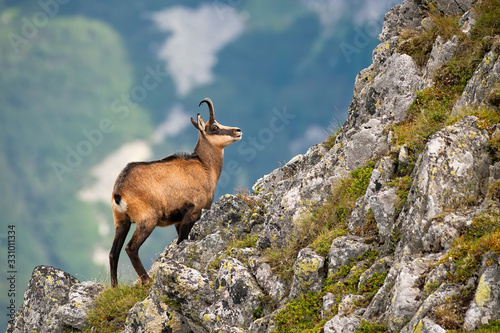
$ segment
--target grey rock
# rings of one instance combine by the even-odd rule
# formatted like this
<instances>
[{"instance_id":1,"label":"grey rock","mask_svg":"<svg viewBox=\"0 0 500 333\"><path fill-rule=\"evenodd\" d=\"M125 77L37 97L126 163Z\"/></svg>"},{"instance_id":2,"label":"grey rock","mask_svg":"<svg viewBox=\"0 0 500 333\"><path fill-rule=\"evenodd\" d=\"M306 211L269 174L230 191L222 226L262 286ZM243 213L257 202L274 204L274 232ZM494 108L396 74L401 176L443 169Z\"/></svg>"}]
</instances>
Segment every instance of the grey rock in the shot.
<instances>
[{"instance_id":1,"label":"grey rock","mask_svg":"<svg viewBox=\"0 0 500 333\"><path fill-rule=\"evenodd\" d=\"M407 144L406 143L402 145L399 151L398 160L398 164L399 168L405 167L409 165L410 159L409 161L410 156L409 156Z\"/></svg>"},{"instance_id":2,"label":"grey rock","mask_svg":"<svg viewBox=\"0 0 500 333\"><path fill-rule=\"evenodd\" d=\"M401 232L404 246L400 250L411 253L418 253L424 250L423 240L432 225L440 224L440 218L436 219L448 209L453 209L464 202L478 200L485 195L485 186L489 172L490 159L487 151L488 137L486 131L478 128L476 117L467 116L453 126L449 126L432 136L424 151L420 156L414 171L414 182L410 190L407 201L396 224L401 225Z\"/></svg>"},{"instance_id":3,"label":"grey rock","mask_svg":"<svg viewBox=\"0 0 500 333\"><path fill-rule=\"evenodd\" d=\"M466 229L472 222L473 216L465 216L458 213L453 213L446 215L441 221L440 217L436 222L431 224L426 234L423 236L422 241L424 251L433 252L438 252L449 249L458 235Z\"/></svg>"},{"instance_id":4,"label":"grey rock","mask_svg":"<svg viewBox=\"0 0 500 333\"><path fill-rule=\"evenodd\" d=\"M336 297L333 293L328 293L323 296L322 300L323 304L322 302L321 318L324 320L328 319L333 313L333 307L337 304Z\"/></svg>"},{"instance_id":5,"label":"grey rock","mask_svg":"<svg viewBox=\"0 0 500 333\"><path fill-rule=\"evenodd\" d=\"M489 183L492 184L497 181L500 180L500 162L497 162L491 166L490 167L490 176Z\"/></svg>"},{"instance_id":6,"label":"grey rock","mask_svg":"<svg viewBox=\"0 0 500 333\"><path fill-rule=\"evenodd\" d=\"M185 240L178 245L174 242L167 246L164 251L152 266L154 268L156 264L160 262L162 258L170 260L174 260L196 270L201 270L205 269L208 263L215 259L219 252L225 249L228 242L223 239L220 232L216 232L208 235L200 240Z\"/></svg>"},{"instance_id":7,"label":"grey rock","mask_svg":"<svg viewBox=\"0 0 500 333\"><path fill-rule=\"evenodd\" d=\"M293 267L294 274L289 298L294 298L300 295L310 292L316 292L321 291L323 284L325 268L325 259L317 254L311 248L303 248L299 253Z\"/></svg>"},{"instance_id":8,"label":"grey rock","mask_svg":"<svg viewBox=\"0 0 500 333\"><path fill-rule=\"evenodd\" d=\"M366 194L370 196L376 193L381 190L384 186L386 184L391 180L395 172L396 166L392 158L388 157L389 156L384 156L377 162L372 172Z\"/></svg>"},{"instance_id":9,"label":"grey rock","mask_svg":"<svg viewBox=\"0 0 500 333\"><path fill-rule=\"evenodd\" d=\"M377 38L383 42L399 37L398 33L401 28L416 30L420 26L421 22L424 17L423 13L415 1L407 0L400 4L395 6L385 15L384 22L381 34Z\"/></svg>"},{"instance_id":10,"label":"grey rock","mask_svg":"<svg viewBox=\"0 0 500 333\"><path fill-rule=\"evenodd\" d=\"M155 293L151 293L147 298L142 301L135 304L130 310L126 319L125 326L123 333L142 332L161 332L184 333L188 333L193 332L186 318L172 309L159 298Z\"/></svg>"},{"instance_id":11,"label":"grey rock","mask_svg":"<svg viewBox=\"0 0 500 333\"><path fill-rule=\"evenodd\" d=\"M378 321L382 322L387 323L388 320L389 310L396 280L399 273L398 268L394 267L397 265L392 265L381 288L378 291L372 300L363 314L363 318L367 320Z\"/></svg>"},{"instance_id":12,"label":"grey rock","mask_svg":"<svg viewBox=\"0 0 500 333\"><path fill-rule=\"evenodd\" d=\"M432 83L433 80L436 73L439 68L452 59L456 52L460 42L460 39L456 36L452 36L449 40L445 42L441 36L438 36L435 41L428 61L425 68L424 75L424 79Z\"/></svg>"},{"instance_id":13,"label":"grey rock","mask_svg":"<svg viewBox=\"0 0 500 333\"><path fill-rule=\"evenodd\" d=\"M355 134L363 130L371 130L364 135L371 133L377 135L377 139L369 140L365 139L370 148L360 148L364 150L370 149L373 153L369 154L363 153L372 157L381 157L377 153L386 152L388 147L382 143L387 140L385 135L381 135L380 128L388 124L406 119L409 108L416 98L415 91L422 89L426 86L416 65L410 56L394 52L383 64L379 64L379 69L373 67L370 72L365 71L365 79L357 78L356 83L362 87L355 86L355 90L360 92L354 96L349 108L349 116L343 127L345 134L340 132L339 139L347 143L352 141ZM361 166L350 163L349 169ZM370 121L369 125L362 126Z\"/></svg>"},{"instance_id":14,"label":"grey rock","mask_svg":"<svg viewBox=\"0 0 500 333\"><path fill-rule=\"evenodd\" d=\"M231 327L246 328L253 322L255 312L262 304L262 300L264 295L251 273L241 262L234 258L229 257L221 261L221 266L217 274L217 278L214 285L217 297L217 300L209 307L200 311L200 316L203 320L203 325L211 331L225 330L224 325Z\"/></svg>"},{"instance_id":15,"label":"grey rock","mask_svg":"<svg viewBox=\"0 0 500 333\"><path fill-rule=\"evenodd\" d=\"M394 261L394 260L391 256L387 256L377 260L373 265L362 273L359 279L358 288L358 289L362 286L367 284L368 280L374 276L376 274L380 274L388 272L390 268Z\"/></svg>"},{"instance_id":16,"label":"grey rock","mask_svg":"<svg viewBox=\"0 0 500 333\"><path fill-rule=\"evenodd\" d=\"M432 309L440 305L445 303L449 300L456 296L460 294L460 290L457 286L450 284L442 284L439 288L428 297L427 297L411 320L401 331L401 333L408 333L415 332L417 327L423 324L421 322Z\"/></svg>"},{"instance_id":17,"label":"grey rock","mask_svg":"<svg viewBox=\"0 0 500 333\"><path fill-rule=\"evenodd\" d=\"M69 302L59 307L56 313L56 316L61 319L64 324L71 327L81 330L87 325L88 311L94 307L96 299L100 292L104 289L104 285L89 281L77 283L72 285L69 292Z\"/></svg>"},{"instance_id":18,"label":"grey rock","mask_svg":"<svg viewBox=\"0 0 500 333\"><path fill-rule=\"evenodd\" d=\"M420 330L421 333L445 333L446 329L437 324L432 320L428 318L423 318L416 326L416 331Z\"/></svg>"},{"instance_id":19,"label":"grey rock","mask_svg":"<svg viewBox=\"0 0 500 333\"><path fill-rule=\"evenodd\" d=\"M458 99L452 109L452 115L459 115L463 109L471 108L480 106L495 109L488 101L487 97L489 92L496 86L500 85L500 57L495 51L491 51L486 54L480 65L476 69L472 77L468 82L462 94Z\"/></svg>"},{"instance_id":20,"label":"grey rock","mask_svg":"<svg viewBox=\"0 0 500 333\"><path fill-rule=\"evenodd\" d=\"M220 198L217 202L213 204L210 210L204 210L200 219L194 226L189 235L189 240L200 240L214 233L214 230L218 230L222 239L227 243L234 239L239 239L250 233L255 226L264 223L264 215L255 212L257 211L259 198L250 195L245 199L234 195L226 194Z\"/></svg>"},{"instance_id":21,"label":"grey rock","mask_svg":"<svg viewBox=\"0 0 500 333\"><path fill-rule=\"evenodd\" d=\"M406 263L402 262L398 264L399 268L399 272L394 283L391 300L387 313L387 317L388 327L391 332L399 331L405 326L406 322L414 316L422 303L421 291L416 284L417 280L424 274L427 269L427 264L430 262L434 262L435 258L420 258Z\"/></svg>"},{"instance_id":22,"label":"grey rock","mask_svg":"<svg viewBox=\"0 0 500 333\"><path fill-rule=\"evenodd\" d=\"M376 164L373 170L365 195L358 199L349 219L348 226L349 230L355 232L366 225L366 218L370 209L373 211L375 219L380 230L382 230L381 236L385 236L390 233L395 216L395 204L396 194L394 190L386 185L391 179L395 170L395 164L391 157L383 156ZM384 228L390 231L384 232Z\"/></svg>"},{"instance_id":23,"label":"grey rock","mask_svg":"<svg viewBox=\"0 0 500 333\"><path fill-rule=\"evenodd\" d=\"M256 333L267 333L273 331L276 327L275 328L275 323L274 314L272 314L256 320L249 326L249 332Z\"/></svg>"},{"instance_id":24,"label":"grey rock","mask_svg":"<svg viewBox=\"0 0 500 333\"><path fill-rule=\"evenodd\" d=\"M384 123L391 122L398 122L406 119L409 107L415 100L415 91L423 89L425 87L420 74L413 60L410 56L404 54L394 53L383 65L380 70L380 74L375 77L373 84L373 88L377 93L382 102L378 108L376 106L376 111L375 115L379 115Z\"/></svg>"},{"instance_id":25,"label":"grey rock","mask_svg":"<svg viewBox=\"0 0 500 333\"><path fill-rule=\"evenodd\" d=\"M354 309L356 303L362 301L365 297L361 295L355 295L349 294L344 296L339 304L338 311L338 316L343 317L348 316L353 313Z\"/></svg>"},{"instance_id":26,"label":"grey rock","mask_svg":"<svg viewBox=\"0 0 500 333\"><path fill-rule=\"evenodd\" d=\"M474 298L470 307L467 311L465 316L464 327L467 330L475 330L481 325L487 324L492 320L500 319L500 256L494 256L491 261L493 264L485 266L484 272L481 276L476 290Z\"/></svg>"},{"instance_id":27,"label":"grey rock","mask_svg":"<svg viewBox=\"0 0 500 333\"><path fill-rule=\"evenodd\" d=\"M328 277L338 272L342 265L349 265L351 261L370 249L369 245L363 243L361 237L351 236L342 236L334 239L331 245L328 257Z\"/></svg>"},{"instance_id":28,"label":"grey rock","mask_svg":"<svg viewBox=\"0 0 500 333\"><path fill-rule=\"evenodd\" d=\"M152 287L152 292L157 294L160 297L167 297L177 302L181 305L182 313L189 318L193 320L196 325L203 322L200 316L200 312L210 306L215 300L215 293L206 275L194 269L188 267L175 261L163 258L149 271L150 275L154 276L154 281Z\"/></svg>"},{"instance_id":29,"label":"grey rock","mask_svg":"<svg viewBox=\"0 0 500 333\"><path fill-rule=\"evenodd\" d=\"M425 280L424 288L424 292L429 295L436 289L436 286L440 286L444 281L449 271L449 269L444 264L440 264L440 265L432 269L429 273Z\"/></svg>"},{"instance_id":30,"label":"grey rock","mask_svg":"<svg viewBox=\"0 0 500 333\"><path fill-rule=\"evenodd\" d=\"M34 269L24 296L24 300L18 311L15 319L7 328L7 333L16 332L61 332L63 325L62 321L56 317L56 313L59 307L67 303L69 299L69 292L72 286L79 282L76 278L60 270L50 266L39 266Z\"/></svg>"},{"instance_id":31,"label":"grey rock","mask_svg":"<svg viewBox=\"0 0 500 333\"><path fill-rule=\"evenodd\" d=\"M459 25L461 29L462 32L466 34L470 37L471 36L471 32L473 28L477 22L477 19L473 10L469 10L461 17L459 21Z\"/></svg>"},{"instance_id":32,"label":"grey rock","mask_svg":"<svg viewBox=\"0 0 500 333\"><path fill-rule=\"evenodd\" d=\"M283 305L289 290L288 284L273 273L271 267L266 261L266 260L260 257L251 257L249 260L249 266L254 277L261 288L263 290L269 294L269 295L275 303Z\"/></svg>"},{"instance_id":33,"label":"grey rock","mask_svg":"<svg viewBox=\"0 0 500 333\"><path fill-rule=\"evenodd\" d=\"M361 322L358 318L353 316L347 317L343 317L336 315L324 325L324 333L353 333L361 326Z\"/></svg>"},{"instance_id":34,"label":"grey rock","mask_svg":"<svg viewBox=\"0 0 500 333\"><path fill-rule=\"evenodd\" d=\"M348 228L351 231L355 231L365 226L367 213L371 208L374 213L377 224L390 224L387 228L391 229L395 217L394 198L392 203L387 193L394 192L395 197L394 190L386 186L395 172L395 162L389 157L384 155L376 164L373 170L365 195L358 199L349 219Z\"/></svg>"},{"instance_id":35,"label":"grey rock","mask_svg":"<svg viewBox=\"0 0 500 333\"><path fill-rule=\"evenodd\" d=\"M361 125L361 130L353 135L345 146L345 151L346 165L348 170L353 170L364 165L368 161L374 158L385 154L388 150L388 145L387 140L383 133L384 128L379 120L375 119L371 119L365 124Z\"/></svg>"},{"instance_id":36,"label":"grey rock","mask_svg":"<svg viewBox=\"0 0 500 333\"><path fill-rule=\"evenodd\" d=\"M387 240L391 233L395 219L396 215L396 202L397 196L396 191L393 187L388 189L380 192L370 197L369 202L370 207L373 212L379 234L382 239Z\"/></svg>"},{"instance_id":37,"label":"grey rock","mask_svg":"<svg viewBox=\"0 0 500 333\"><path fill-rule=\"evenodd\" d=\"M446 14L451 15L462 14L471 9L473 2L472 0L437 0L433 1L437 4L439 10L440 10Z\"/></svg>"}]
</instances>

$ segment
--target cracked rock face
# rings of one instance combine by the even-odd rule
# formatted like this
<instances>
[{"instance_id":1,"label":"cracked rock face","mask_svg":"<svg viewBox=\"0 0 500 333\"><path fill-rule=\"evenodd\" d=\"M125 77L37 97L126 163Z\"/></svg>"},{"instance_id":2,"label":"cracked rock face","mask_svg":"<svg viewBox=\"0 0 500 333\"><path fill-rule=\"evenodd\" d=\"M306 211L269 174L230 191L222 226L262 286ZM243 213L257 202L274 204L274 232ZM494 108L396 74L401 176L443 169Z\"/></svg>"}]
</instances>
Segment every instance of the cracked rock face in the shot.
<instances>
[{"instance_id":1,"label":"cracked rock face","mask_svg":"<svg viewBox=\"0 0 500 333\"><path fill-rule=\"evenodd\" d=\"M485 187L489 174L489 167L490 159L487 149L489 137L486 132L478 127L476 117L469 116L464 118L453 126L449 126L435 134L430 140L418 161L414 173L414 182L410 190L407 202L398 222L401 226L405 251L412 253L417 253L424 250L423 238L429 232L438 231L440 220L436 219L447 210L453 209L465 202L474 202L485 195Z\"/></svg>"},{"instance_id":2,"label":"cracked rock face","mask_svg":"<svg viewBox=\"0 0 500 333\"><path fill-rule=\"evenodd\" d=\"M292 285L289 297L294 298L299 295L311 292L318 292L322 290L325 269L324 271L325 258L316 254L311 248L304 248L299 253L293 267L294 274L292 282Z\"/></svg>"},{"instance_id":3,"label":"cracked rock face","mask_svg":"<svg viewBox=\"0 0 500 333\"><path fill-rule=\"evenodd\" d=\"M453 107L452 114L459 114L461 110L477 106L481 106L496 109L488 100L488 94L494 87L498 87L500 84L500 56L495 51L491 51L485 55L485 56L481 63L475 71L472 78L469 81L463 93L459 98Z\"/></svg>"},{"instance_id":4,"label":"cracked rock face","mask_svg":"<svg viewBox=\"0 0 500 333\"><path fill-rule=\"evenodd\" d=\"M215 282L215 289L217 296L217 301L200 314L205 326L214 331L223 329L222 325L226 325L234 327L247 327L253 322L254 313L259 307L262 301L264 295L248 268L236 259L232 258L227 258L222 261Z\"/></svg>"},{"instance_id":5,"label":"cracked rock face","mask_svg":"<svg viewBox=\"0 0 500 333\"><path fill-rule=\"evenodd\" d=\"M69 298L69 293L72 286L80 281L67 273L49 266L39 266L34 269L25 294L24 300L18 312L14 325L9 325L7 332L60 332L64 324L57 318L56 313L59 307L67 303Z\"/></svg>"},{"instance_id":6,"label":"cracked rock face","mask_svg":"<svg viewBox=\"0 0 500 333\"><path fill-rule=\"evenodd\" d=\"M82 330L87 324L88 311L92 309L95 304L95 300L100 292L104 289L104 285L89 281L77 283L72 285L68 293L69 302L59 307L55 315L62 320L65 325L71 327Z\"/></svg>"},{"instance_id":7,"label":"cracked rock face","mask_svg":"<svg viewBox=\"0 0 500 333\"><path fill-rule=\"evenodd\" d=\"M328 277L334 274L344 265L348 265L359 256L370 249L369 245L363 243L361 238L353 236L343 236L337 238L333 241L328 255L329 259L328 268Z\"/></svg>"},{"instance_id":8,"label":"cracked rock face","mask_svg":"<svg viewBox=\"0 0 500 333\"><path fill-rule=\"evenodd\" d=\"M170 308L165 303L160 300L156 294L152 293L144 300L135 304L133 308L130 310L125 323L125 328L122 332L126 333L139 332L161 332L184 333L188 333L193 331L190 326L186 318Z\"/></svg>"},{"instance_id":9,"label":"cracked rock face","mask_svg":"<svg viewBox=\"0 0 500 333\"><path fill-rule=\"evenodd\" d=\"M459 38L456 36L454 36L447 41L444 41L442 37L438 36L434 44L425 69L424 78L425 80L432 81L438 69L453 58L457 49L459 45Z\"/></svg>"},{"instance_id":10,"label":"cracked rock face","mask_svg":"<svg viewBox=\"0 0 500 333\"><path fill-rule=\"evenodd\" d=\"M464 328L467 330L475 330L481 325L485 325L491 320L500 319L500 256L495 256L488 260L488 264L480 278L474 297L473 301L465 316Z\"/></svg>"},{"instance_id":11,"label":"cracked rock face","mask_svg":"<svg viewBox=\"0 0 500 333\"><path fill-rule=\"evenodd\" d=\"M159 264L149 272L154 276L154 282L151 290L161 296L167 297L179 303L184 314L189 316L194 320L199 320L200 309L205 309L215 301L215 293L207 276L196 270L188 267L175 261L166 259L162 259Z\"/></svg>"}]
</instances>

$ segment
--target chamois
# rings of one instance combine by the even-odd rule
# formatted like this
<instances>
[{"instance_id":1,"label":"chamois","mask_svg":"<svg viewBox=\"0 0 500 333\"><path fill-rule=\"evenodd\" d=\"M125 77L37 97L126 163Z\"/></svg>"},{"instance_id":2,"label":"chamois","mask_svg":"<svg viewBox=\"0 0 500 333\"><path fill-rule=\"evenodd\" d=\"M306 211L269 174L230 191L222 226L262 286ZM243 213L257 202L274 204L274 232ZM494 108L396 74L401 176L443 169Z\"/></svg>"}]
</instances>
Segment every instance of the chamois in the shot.
<instances>
[{"instance_id":1,"label":"chamois","mask_svg":"<svg viewBox=\"0 0 500 333\"><path fill-rule=\"evenodd\" d=\"M212 204L216 184L221 174L223 162L223 148L241 139L242 133L239 128L220 125L215 119L213 103L208 97L198 104L206 103L209 108L210 119L206 124L198 112L196 121L191 117L191 122L199 132L197 143L192 154L174 154L157 161L129 163L119 175L114 185L111 202L114 220L115 234L111 250L109 255L111 282L113 287L117 285L117 267L119 255L132 222L136 223L136 229L125 249L142 284L150 283L151 279L148 275L138 255L138 250L156 226L164 227L175 224L178 236L177 244L186 239L195 222L200 218L202 209L208 209Z\"/></svg>"}]
</instances>

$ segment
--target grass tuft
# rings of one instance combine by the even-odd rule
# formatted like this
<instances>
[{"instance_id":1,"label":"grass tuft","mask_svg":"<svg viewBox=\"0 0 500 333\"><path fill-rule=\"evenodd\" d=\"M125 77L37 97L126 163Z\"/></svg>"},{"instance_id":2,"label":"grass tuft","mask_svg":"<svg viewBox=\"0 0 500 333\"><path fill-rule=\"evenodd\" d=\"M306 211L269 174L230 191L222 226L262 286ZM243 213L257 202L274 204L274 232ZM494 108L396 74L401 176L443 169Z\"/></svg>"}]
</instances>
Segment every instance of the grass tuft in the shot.
<instances>
[{"instance_id":1,"label":"grass tuft","mask_svg":"<svg viewBox=\"0 0 500 333\"><path fill-rule=\"evenodd\" d=\"M467 283L474 273L479 269L483 255L490 251L500 253L500 214L493 212L486 212L474 218L470 227L466 230L464 234L457 237L447 255L440 260L438 264L452 262L456 265L456 269L447 275L447 280L452 283Z\"/></svg>"},{"instance_id":2,"label":"grass tuft","mask_svg":"<svg viewBox=\"0 0 500 333\"><path fill-rule=\"evenodd\" d=\"M143 300L147 297L151 284L145 285L138 284L133 286L127 285L119 285L114 288L108 288L101 292L96 301L95 307L90 311L88 319L88 325L82 332L90 332L111 333L118 332L124 329L125 321L129 310L138 302Z\"/></svg>"}]
</instances>

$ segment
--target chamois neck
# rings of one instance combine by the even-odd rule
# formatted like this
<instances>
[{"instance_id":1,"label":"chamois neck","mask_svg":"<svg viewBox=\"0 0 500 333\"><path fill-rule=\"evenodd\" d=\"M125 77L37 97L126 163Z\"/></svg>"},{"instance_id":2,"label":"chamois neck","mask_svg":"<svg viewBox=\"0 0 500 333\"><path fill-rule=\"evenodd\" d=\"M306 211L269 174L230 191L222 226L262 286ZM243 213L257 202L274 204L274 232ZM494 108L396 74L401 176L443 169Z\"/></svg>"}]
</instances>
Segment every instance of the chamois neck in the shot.
<instances>
[{"instance_id":1,"label":"chamois neck","mask_svg":"<svg viewBox=\"0 0 500 333\"><path fill-rule=\"evenodd\" d=\"M205 136L200 133L199 138L194 150L194 153L196 153L201 161L208 171L216 177L215 182L217 182L220 176L222 170L223 160L223 148L213 147L208 141Z\"/></svg>"}]
</instances>

